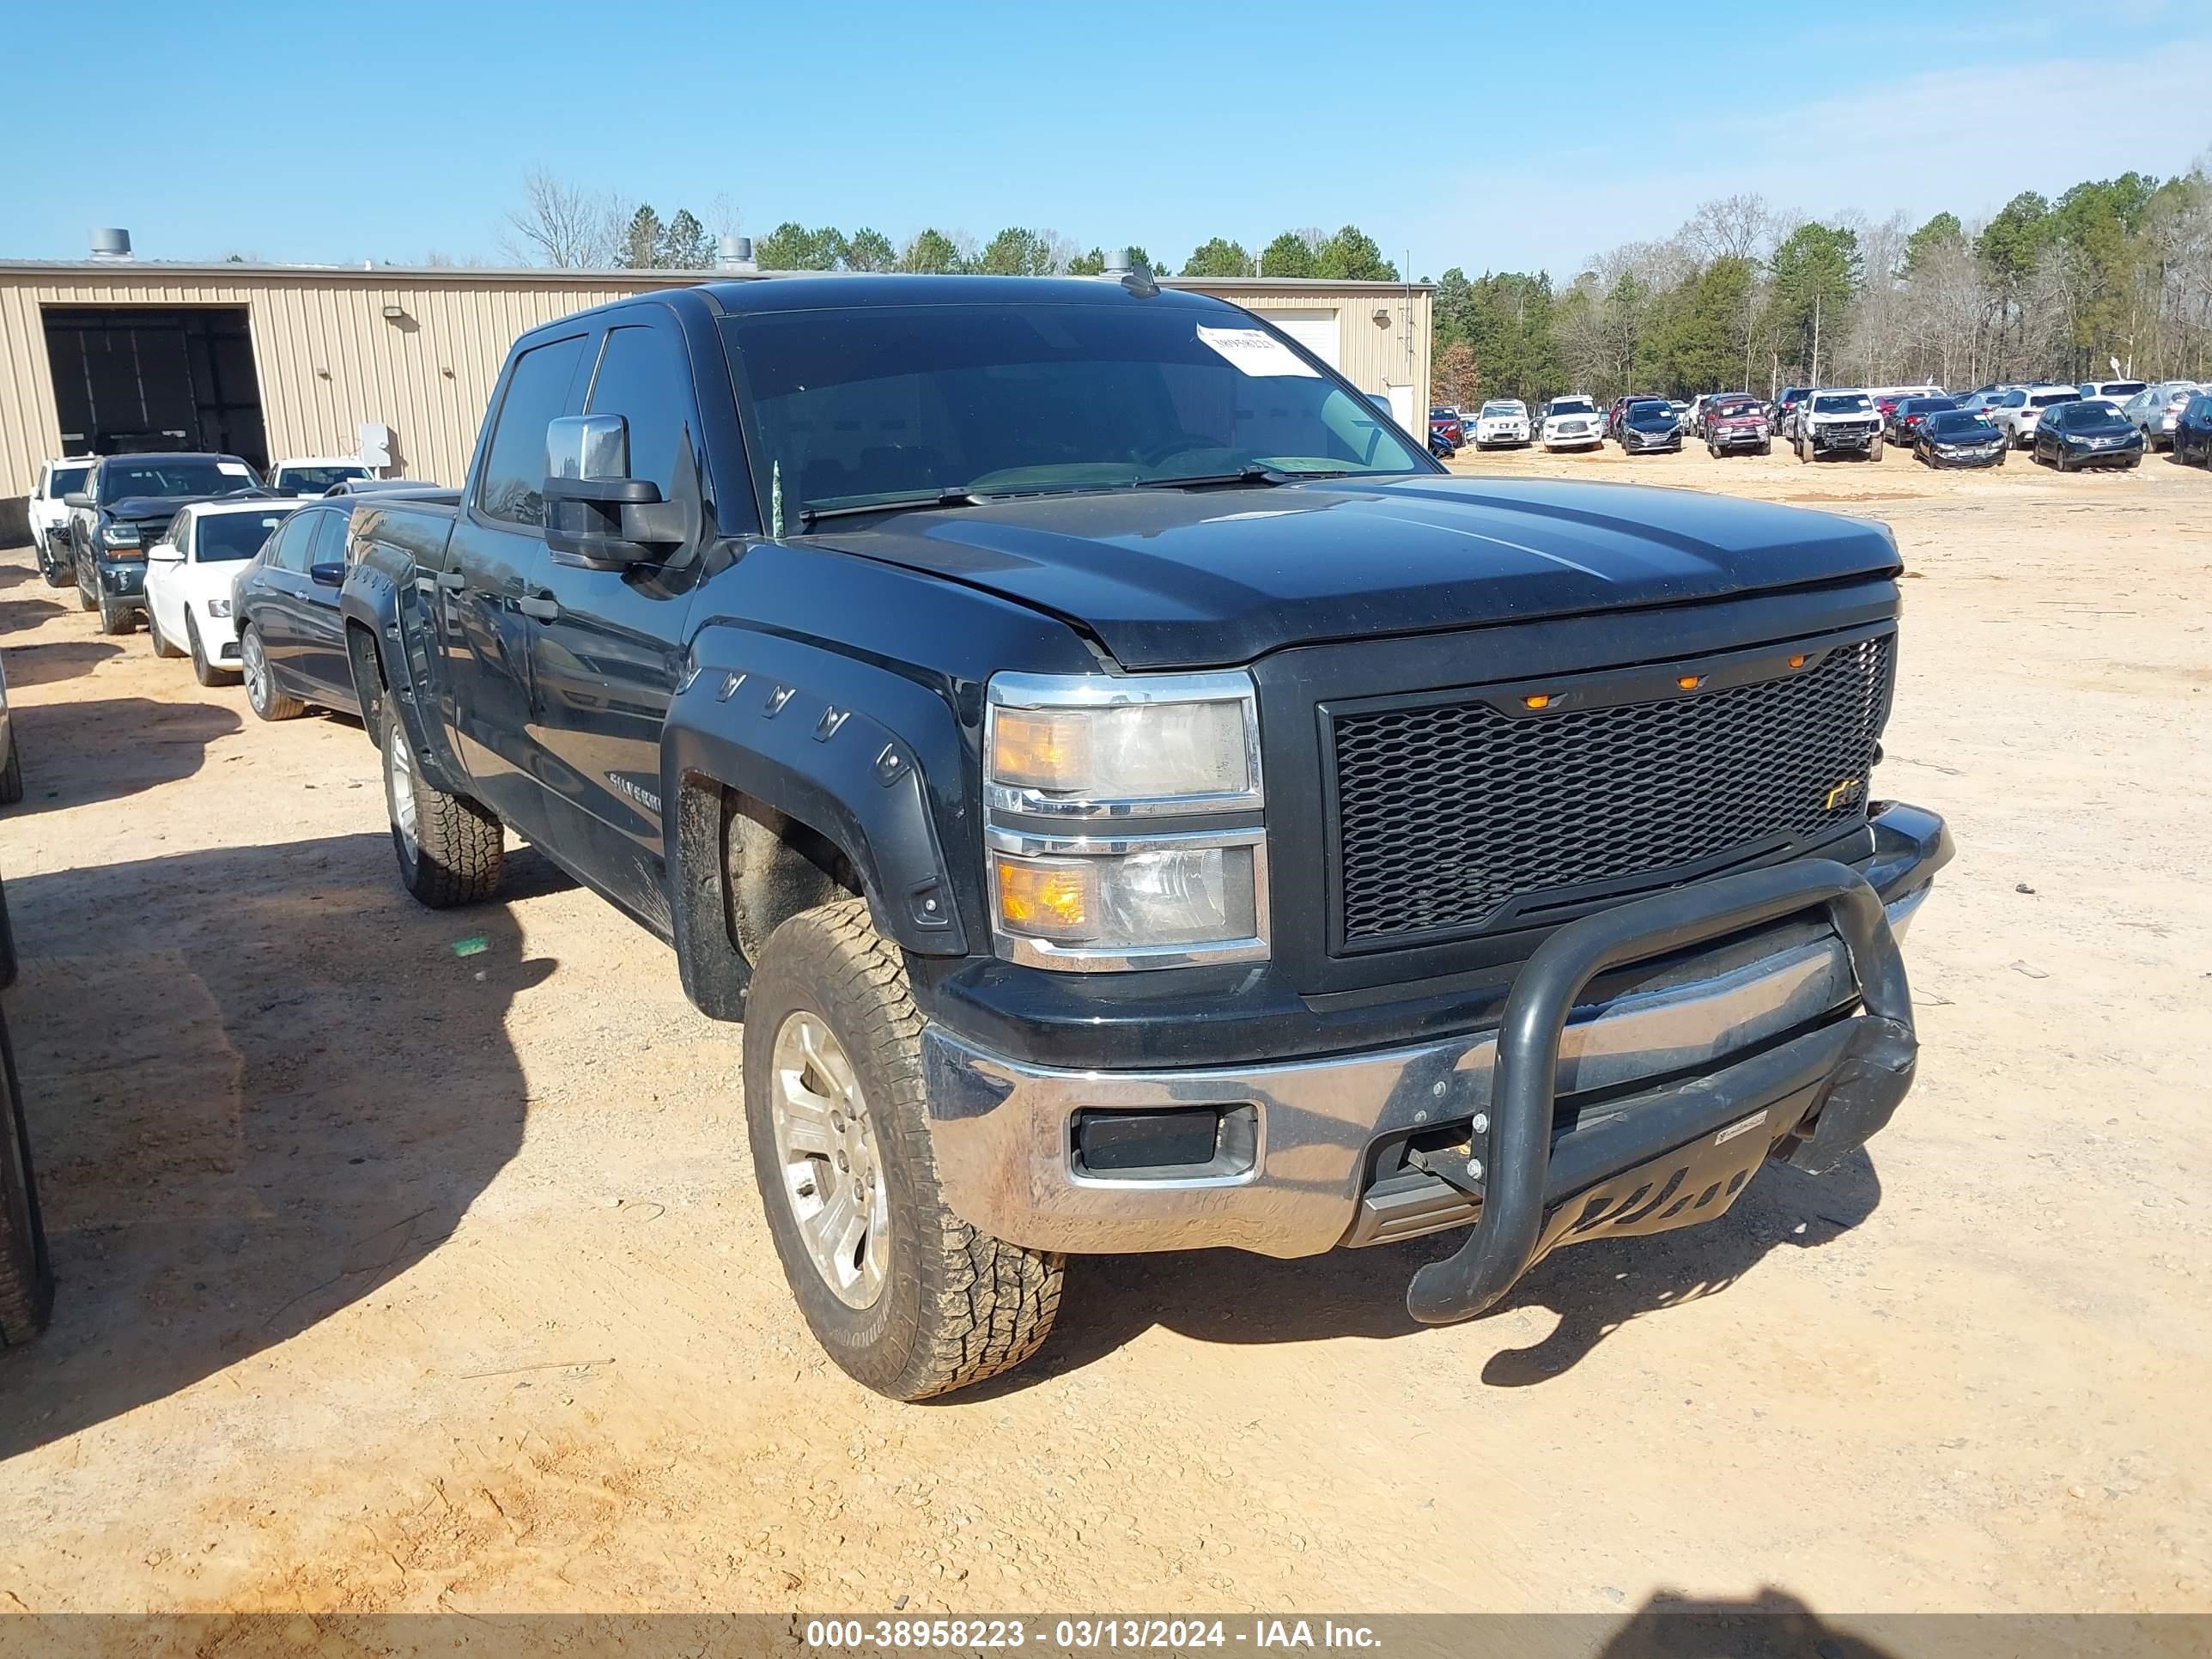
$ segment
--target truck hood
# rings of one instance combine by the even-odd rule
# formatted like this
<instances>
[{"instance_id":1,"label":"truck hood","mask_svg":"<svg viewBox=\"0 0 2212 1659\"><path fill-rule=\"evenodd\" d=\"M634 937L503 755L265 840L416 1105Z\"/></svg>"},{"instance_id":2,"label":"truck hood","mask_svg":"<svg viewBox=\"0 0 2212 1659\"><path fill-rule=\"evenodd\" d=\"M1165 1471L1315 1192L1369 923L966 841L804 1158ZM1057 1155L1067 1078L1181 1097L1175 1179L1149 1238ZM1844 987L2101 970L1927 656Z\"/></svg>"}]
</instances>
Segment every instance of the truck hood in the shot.
<instances>
[{"instance_id":1,"label":"truck hood","mask_svg":"<svg viewBox=\"0 0 2212 1659\"><path fill-rule=\"evenodd\" d=\"M956 580L1063 617L1098 639L1119 662L1135 670L1246 663L1283 646L1334 639L1435 630L1698 600L1895 572L1900 564L1892 537L1878 524L1759 502L1643 486L1423 477L1372 481L1292 483L1271 489L1135 491L994 502L978 507L912 510L811 538L817 544Z\"/></svg>"}]
</instances>

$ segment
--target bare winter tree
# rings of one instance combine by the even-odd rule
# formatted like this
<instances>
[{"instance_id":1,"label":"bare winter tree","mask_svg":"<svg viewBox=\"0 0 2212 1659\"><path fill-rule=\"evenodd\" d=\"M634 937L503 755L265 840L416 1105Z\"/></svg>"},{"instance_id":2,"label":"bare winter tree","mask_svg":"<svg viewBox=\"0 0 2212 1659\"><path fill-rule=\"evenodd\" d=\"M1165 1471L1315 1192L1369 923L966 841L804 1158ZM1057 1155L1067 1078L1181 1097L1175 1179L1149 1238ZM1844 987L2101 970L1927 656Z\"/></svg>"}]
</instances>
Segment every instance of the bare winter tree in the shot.
<instances>
[{"instance_id":1,"label":"bare winter tree","mask_svg":"<svg viewBox=\"0 0 2212 1659\"><path fill-rule=\"evenodd\" d=\"M511 233L502 238L503 249L520 261L563 269L604 269L616 265L631 216L631 208L613 192L592 192L561 179L543 168L533 170L524 180L524 202L506 215Z\"/></svg>"},{"instance_id":2,"label":"bare winter tree","mask_svg":"<svg viewBox=\"0 0 2212 1659\"><path fill-rule=\"evenodd\" d=\"M1679 235L1701 263L1729 257L1761 264L1771 254L1785 228L1783 216L1771 208L1762 196L1751 192L1709 200L1699 206Z\"/></svg>"}]
</instances>

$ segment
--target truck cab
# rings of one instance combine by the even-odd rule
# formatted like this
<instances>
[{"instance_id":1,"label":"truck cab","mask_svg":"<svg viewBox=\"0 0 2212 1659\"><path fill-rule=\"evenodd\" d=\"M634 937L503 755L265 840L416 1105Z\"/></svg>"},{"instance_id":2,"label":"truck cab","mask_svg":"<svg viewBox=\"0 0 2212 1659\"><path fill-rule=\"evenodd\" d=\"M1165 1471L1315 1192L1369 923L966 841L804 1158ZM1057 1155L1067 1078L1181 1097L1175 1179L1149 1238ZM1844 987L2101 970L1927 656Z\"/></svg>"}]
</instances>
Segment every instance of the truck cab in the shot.
<instances>
[{"instance_id":1,"label":"truck cab","mask_svg":"<svg viewBox=\"0 0 2212 1659\"><path fill-rule=\"evenodd\" d=\"M1460 1228L1467 1241L1407 1286L1413 1316L1439 1323L1492 1308L1532 1262L1569 1242L1684 1226L1723 1213L1770 1156L1828 1169L1886 1124L1910 1084L1917 1042L1898 941L1951 848L1939 817L1877 798L1872 777L1894 682L1899 559L1887 531L1860 521L1675 491L1454 477L1298 343L1228 303L1135 281L886 276L744 280L643 295L535 330L515 343L458 500L365 497L353 507L341 606L360 706L382 753L394 854L409 890L441 908L493 896L511 830L668 944L693 1003L746 1026L743 1082L754 1167L782 1271L817 1340L854 1376L896 1399L945 1393L1021 1363L1057 1317L1067 1254L1230 1247L1291 1258Z\"/></svg>"}]
</instances>

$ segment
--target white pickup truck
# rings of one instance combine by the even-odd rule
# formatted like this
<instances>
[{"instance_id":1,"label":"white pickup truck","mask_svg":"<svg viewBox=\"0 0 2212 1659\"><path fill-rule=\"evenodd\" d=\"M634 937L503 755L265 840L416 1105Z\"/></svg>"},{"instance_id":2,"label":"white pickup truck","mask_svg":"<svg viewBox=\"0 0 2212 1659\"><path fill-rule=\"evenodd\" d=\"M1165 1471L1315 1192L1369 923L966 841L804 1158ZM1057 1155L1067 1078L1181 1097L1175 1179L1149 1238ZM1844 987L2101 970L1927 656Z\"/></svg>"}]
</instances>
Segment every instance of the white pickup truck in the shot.
<instances>
[{"instance_id":1,"label":"white pickup truck","mask_svg":"<svg viewBox=\"0 0 2212 1659\"><path fill-rule=\"evenodd\" d=\"M1854 388L1816 388L1802 401L1793 443L1801 463L1840 453L1854 453L1878 462L1883 453L1881 419L1868 392Z\"/></svg>"},{"instance_id":2,"label":"white pickup truck","mask_svg":"<svg viewBox=\"0 0 2212 1659\"><path fill-rule=\"evenodd\" d=\"M82 489L96 457L83 456L57 459L43 464L27 503L29 529L42 577L49 587L66 587L76 580L65 533L70 512L64 498L70 493Z\"/></svg>"}]
</instances>

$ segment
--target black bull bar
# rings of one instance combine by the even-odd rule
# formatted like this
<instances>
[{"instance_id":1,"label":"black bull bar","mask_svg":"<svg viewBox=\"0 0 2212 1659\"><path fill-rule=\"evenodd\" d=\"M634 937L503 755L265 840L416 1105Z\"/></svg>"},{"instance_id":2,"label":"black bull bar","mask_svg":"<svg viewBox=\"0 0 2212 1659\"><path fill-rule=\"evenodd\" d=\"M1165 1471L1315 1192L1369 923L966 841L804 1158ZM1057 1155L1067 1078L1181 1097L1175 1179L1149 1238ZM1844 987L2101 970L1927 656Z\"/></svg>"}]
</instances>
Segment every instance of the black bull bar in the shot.
<instances>
[{"instance_id":1,"label":"black bull bar","mask_svg":"<svg viewBox=\"0 0 2212 1659\"><path fill-rule=\"evenodd\" d=\"M1488 1130L1472 1135L1471 1185L1483 1200L1477 1222L1456 1254L1419 1269L1407 1288L1407 1310L1423 1323L1450 1323L1488 1310L1550 1249L1576 1238L1656 1231L1710 1219L1726 1209L1770 1152L1786 1146L1790 1162L1818 1174L1886 1125L1911 1085L1917 1048L1906 973L1881 898L1857 872L1831 860L1808 860L1700 883L1585 917L1558 930L1533 955L1510 992L1497 1042ZM1824 907L1851 961L1863 1010L1722 1069L1609 1105L1592 1128L1554 1137L1561 1033L1583 987L1603 971L1711 941L1817 906Z\"/></svg>"}]
</instances>

